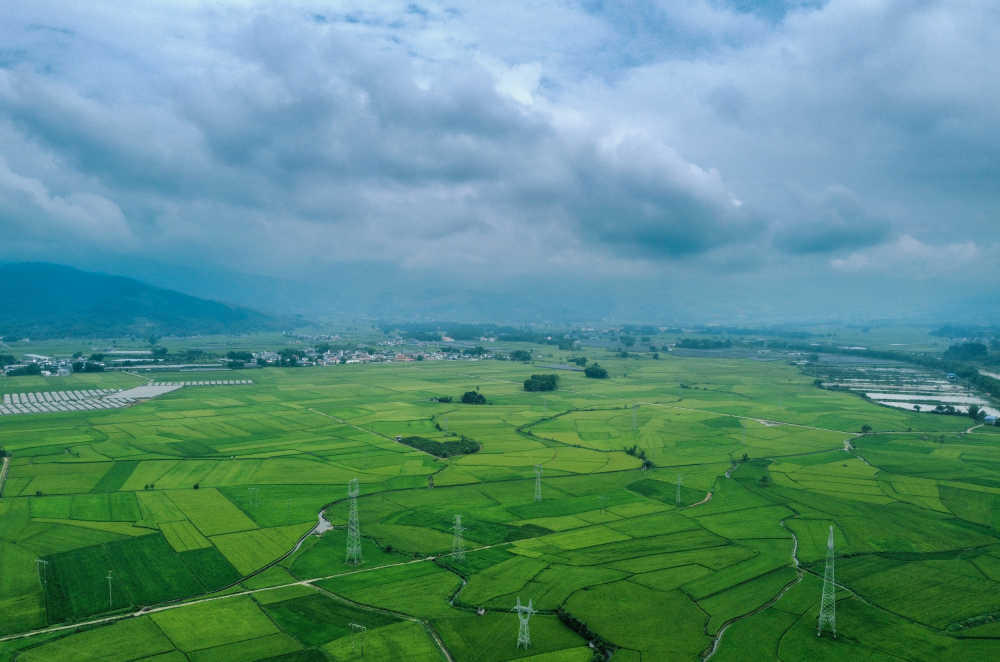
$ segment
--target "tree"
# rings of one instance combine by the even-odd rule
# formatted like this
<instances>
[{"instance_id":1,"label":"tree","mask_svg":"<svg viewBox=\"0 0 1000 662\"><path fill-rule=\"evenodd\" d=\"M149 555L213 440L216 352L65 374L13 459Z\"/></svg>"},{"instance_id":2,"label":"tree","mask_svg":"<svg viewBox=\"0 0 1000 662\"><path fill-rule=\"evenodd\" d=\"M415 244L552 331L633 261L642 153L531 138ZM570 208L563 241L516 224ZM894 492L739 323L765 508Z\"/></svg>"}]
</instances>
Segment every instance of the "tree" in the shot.
<instances>
[{"instance_id":1,"label":"tree","mask_svg":"<svg viewBox=\"0 0 1000 662\"><path fill-rule=\"evenodd\" d=\"M968 407L968 416L974 420L980 420L985 417L985 412L977 405L973 404Z\"/></svg>"},{"instance_id":2,"label":"tree","mask_svg":"<svg viewBox=\"0 0 1000 662\"><path fill-rule=\"evenodd\" d=\"M233 361L240 361L245 363L253 361L253 356L251 352L247 351L229 351L227 354L227 358Z\"/></svg>"},{"instance_id":3,"label":"tree","mask_svg":"<svg viewBox=\"0 0 1000 662\"><path fill-rule=\"evenodd\" d=\"M524 381L523 387L525 391L533 392L544 391L553 391L557 389L559 379L558 375L552 374L536 374Z\"/></svg>"},{"instance_id":4,"label":"tree","mask_svg":"<svg viewBox=\"0 0 1000 662\"><path fill-rule=\"evenodd\" d=\"M41 375L41 366L37 364L33 363L17 368L16 368L7 373L7 375L12 377L19 376L26 376Z\"/></svg>"},{"instance_id":5,"label":"tree","mask_svg":"<svg viewBox=\"0 0 1000 662\"><path fill-rule=\"evenodd\" d=\"M621 335L620 339L622 343L625 347L631 347L636 344L636 340L634 337L627 335Z\"/></svg>"},{"instance_id":6,"label":"tree","mask_svg":"<svg viewBox=\"0 0 1000 662\"><path fill-rule=\"evenodd\" d=\"M865 434L872 432L872 426L868 424L865 424L861 426L861 432Z\"/></svg>"},{"instance_id":7,"label":"tree","mask_svg":"<svg viewBox=\"0 0 1000 662\"><path fill-rule=\"evenodd\" d=\"M160 336L155 334L151 334L147 339L148 344L152 346L155 346L158 342L160 340Z\"/></svg>"},{"instance_id":8,"label":"tree","mask_svg":"<svg viewBox=\"0 0 1000 662\"><path fill-rule=\"evenodd\" d=\"M582 367L586 365L588 360L584 357L573 357L567 360L572 363Z\"/></svg>"},{"instance_id":9,"label":"tree","mask_svg":"<svg viewBox=\"0 0 1000 662\"><path fill-rule=\"evenodd\" d=\"M17 363L16 359L15 359L14 355L10 354L0 354L0 366L12 365Z\"/></svg>"},{"instance_id":10,"label":"tree","mask_svg":"<svg viewBox=\"0 0 1000 662\"><path fill-rule=\"evenodd\" d=\"M168 352L167 348L163 347L154 347L152 350L152 355L157 358L161 358L166 356Z\"/></svg>"},{"instance_id":11,"label":"tree","mask_svg":"<svg viewBox=\"0 0 1000 662\"><path fill-rule=\"evenodd\" d=\"M467 391L462 395L461 402L464 404L486 404L486 397L476 391Z\"/></svg>"},{"instance_id":12,"label":"tree","mask_svg":"<svg viewBox=\"0 0 1000 662\"><path fill-rule=\"evenodd\" d=\"M586 367L584 371L585 376L589 378L600 379L605 379L609 377L608 371L595 362Z\"/></svg>"},{"instance_id":13,"label":"tree","mask_svg":"<svg viewBox=\"0 0 1000 662\"><path fill-rule=\"evenodd\" d=\"M519 361L526 362L531 360L531 352L524 350L515 350L510 353L510 359L514 361Z\"/></svg>"}]
</instances>

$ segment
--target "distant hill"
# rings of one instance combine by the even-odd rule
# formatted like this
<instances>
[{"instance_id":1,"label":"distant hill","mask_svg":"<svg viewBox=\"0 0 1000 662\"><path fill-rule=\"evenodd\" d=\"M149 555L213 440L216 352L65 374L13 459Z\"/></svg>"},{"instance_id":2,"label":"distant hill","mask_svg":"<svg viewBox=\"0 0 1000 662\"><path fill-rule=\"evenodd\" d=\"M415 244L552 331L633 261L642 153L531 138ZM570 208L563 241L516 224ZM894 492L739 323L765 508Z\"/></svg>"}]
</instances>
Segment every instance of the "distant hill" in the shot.
<instances>
[{"instance_id":1,"label":"distant hill","mask_svg":"<svg viewBox=\"0 0 1000 662\"><path fill-rule=\"evenodd\" d=\"M88 337L109 337L163 335L189 335L219 333L239 333L287 328L287 321L251 309L203 299L152 286L133 279L83 271L64 266L44 263L0 264L0 336L11 338Z\"/></svg>"}]
</instances>

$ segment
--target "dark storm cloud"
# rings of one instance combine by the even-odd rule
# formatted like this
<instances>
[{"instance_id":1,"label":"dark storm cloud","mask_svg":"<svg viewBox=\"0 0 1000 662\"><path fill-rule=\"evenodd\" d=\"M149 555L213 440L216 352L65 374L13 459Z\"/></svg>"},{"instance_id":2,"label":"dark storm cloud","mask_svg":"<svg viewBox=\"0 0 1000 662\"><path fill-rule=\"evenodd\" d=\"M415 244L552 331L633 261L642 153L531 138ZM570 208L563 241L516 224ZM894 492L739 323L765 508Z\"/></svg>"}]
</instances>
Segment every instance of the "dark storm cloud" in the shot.
<instances>
[{"instance_id":1,"label":"dark storm cloud","mask_svg":"<svg viewBox=\"0 0 1000 662\"><path fill-rule=\"evenodd\" d=\"M786 228L780 228L774 241L780 249L795 254L826 254L859 249L884 243L892 231L889 222L866 211L851 192L841 187L833 187L810 209L806 209L801 212L807 218L800 218Z\"/></svg>"}]
</instances>

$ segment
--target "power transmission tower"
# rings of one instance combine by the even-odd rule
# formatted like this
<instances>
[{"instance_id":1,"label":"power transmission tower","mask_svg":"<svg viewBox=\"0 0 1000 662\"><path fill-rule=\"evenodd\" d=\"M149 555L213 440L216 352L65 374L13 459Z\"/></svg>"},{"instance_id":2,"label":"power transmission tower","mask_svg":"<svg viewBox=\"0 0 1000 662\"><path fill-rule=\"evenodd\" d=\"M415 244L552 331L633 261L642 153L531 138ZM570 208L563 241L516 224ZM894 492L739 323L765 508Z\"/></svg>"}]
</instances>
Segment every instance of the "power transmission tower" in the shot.
<instances>
[{"instance_id":1,"label":"power transmission tower","mask_svg":"<svg viewBox=\"0 0 1000 662\"><path fill-rule=\"evenodd\" d=\"M679 473L677 477L676 492L676 506L680 507L681 503L681 495L682 477Z\"/></svg>"},{"instance_id":2,"label":"power transmission tower","mask_svg":"<svg viewBox=\"0 0 1000 662\"><path fill-rule=\"evenodd\" d=\"M109 611L112 607L112 572L110 569L107 576L108 585L109 599Z\"/></svg>"},{"instance_id":3,"label":"power transmission tower","mask_svg":"<svg viewBox=\"0 0 1000 662\"><path fill-rule=\"evenodd\" d=\"M532 605L532 600L526 605L522 605L518 596L516 604L512 611L517 613L519 621L519 627L517 645L518 648L524 647L526 649L531 646L529 622L531 617L535 612Z\"/></svg>"},{"instance_id":4,"label":"power transmission tower","mask_svg":"<svg viewBox=\"0 0 1000 662\"><path fill-rule=\"evenodd\" d=\"M462 516L457 513L454 517L452 554L454 559L459 562L465 561L464 528L462 524Z\"/></svg>"},{"instance_id":5,"label":"power transmission tower","mask_svg":"<svg viewBox=\"0 0 1000 662\"><path fill-rule=\"evenodd\" d=\"M346 549L346 562L354 565L358 565L362 563L362 551L358 517L357 498L359 494L359 482L356 477L349 482L348 491L348 495L350 499Z\"/></svg>"},{"instance_id":6,"label":"power transmission tower","mask_svg":"<svg viewBox=\"0 0 1000 662\"><path fill-rule=\"evenodd\" d=\"M534 468L536 476L534 498L535 501L538 502L542 501L541 481L542 473L542 465L538 464Z\"/></svg>"},{"instance_id":7,"label":"power transmission tower","mask_svg":"<svg viewBox=\"0 0 1000 662\"><path fill-rule=\"evenodd\" d=\"M354 652L358 652L359 650L362 657L364 656L365 640L365 634L368 628L364 625L350 622L349 627L353 630L356 635L353 642L353 646Z\"/></svg>"},{"instance_id":8,"label":"power transmission tower","mask_svg":"<svg viewBox=\"0 0 1000 662\"><path fill-rule=\"evenodd\" d=\"M828 539L826 561L817 630L817 637L822 636L824 628L828 625L834 638L836 638L836 592L834 567L835 563L834 540L833 526L831 524Z\"/></svg>"}]
</instances>

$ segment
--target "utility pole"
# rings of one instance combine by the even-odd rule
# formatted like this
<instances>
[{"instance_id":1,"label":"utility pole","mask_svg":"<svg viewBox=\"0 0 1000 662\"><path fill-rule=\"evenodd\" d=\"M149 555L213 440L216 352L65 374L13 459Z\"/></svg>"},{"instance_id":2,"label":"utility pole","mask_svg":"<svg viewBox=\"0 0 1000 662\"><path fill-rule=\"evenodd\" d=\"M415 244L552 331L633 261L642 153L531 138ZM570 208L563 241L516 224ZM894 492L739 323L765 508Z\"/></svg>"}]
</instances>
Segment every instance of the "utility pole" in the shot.
<instances>
[{"instance_id":1,"label":"utility pole","mask_svg":"<svg viewBox=\"0 0 1000 662\"><path fill-rule=\"evenodd\" d=\"M348 495L350 500L349 507L349 513L346 548L346 562L353 565L360 565L362 562L362 551L358 517L357 498L359 494L359 482L356 477L349 482L348 491Z\"/></svg>"},{"instance_id":2,"label":"utility pole","mask_svg":"<svg viewBox=\"0 0 1000 662\"><path fill-rule=\"evenodd\" d=\"M512 611L516 612L519 620L519 627L517 643L518 648L524 647L525 649L529 648L531 644L529 622L531 617L535 612L532 605L532 600L526 605L522 605L518 595L516 604Z\"/></svg>"},{"instance_id":3,"label":"utility pole","mask_svg":"<svg viewBox=\"0 0 1000 662\"><path fill-rule=\"evenodd\" d=\"M459 513L454 516L452 555L456 562L463 562L465 559L464 532L464 528L462 524L462 517Z\"/></svg>"},{"instance_id":4,"label":"utility pole","mask_svg":"<svg viewBox=\"0 0 1000 662\"><path fill-rule=\"evenodd\" d=\"M542 475L542 465L538 464L534 468L536 476L534 498L537 503L542 501L541 481Z\"/></svg>"},{"instance_id":5,"label":"utility pole","mask_svg":"<svg viewBox=\"0 0 1000 662\"><path fill-rule=\"evenodd\" d=\"M107 576L108 585L109 599L109 610L112 609L112 572L110 569Z\"/></svg>"},{"instance_id":6,"label":"utility pole","mask_svg":"<svg viewBox=\"0 0 1000 662\"><path fill-rule=\"evenodd\" d=\"M830 628L833 638L836 638L836 591L834 567L835 563L834 540L833 526L831 524L829 532L820 610L817 629L817 636L821 637L826 625Z\"/></svg>"}]
</instances>

